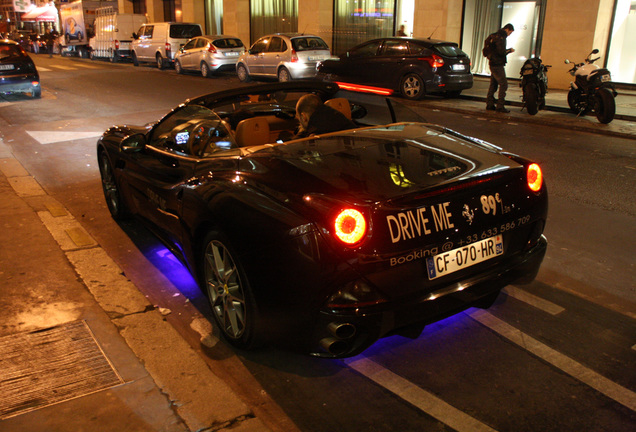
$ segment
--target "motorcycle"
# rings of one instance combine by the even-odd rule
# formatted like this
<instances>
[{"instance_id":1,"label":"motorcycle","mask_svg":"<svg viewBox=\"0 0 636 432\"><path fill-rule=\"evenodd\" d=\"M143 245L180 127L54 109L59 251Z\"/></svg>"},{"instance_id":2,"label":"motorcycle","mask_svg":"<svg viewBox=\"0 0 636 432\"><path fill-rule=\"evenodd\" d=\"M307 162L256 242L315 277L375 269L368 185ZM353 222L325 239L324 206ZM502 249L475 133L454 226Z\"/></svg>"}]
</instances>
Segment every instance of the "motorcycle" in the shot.
<instances>
[{"instance_id":1,"label":"motorcycle","mask_svg":"<svg viewBox=\"0 0 636 432\"><path fill-rule=\"evenodd\" d=\"M611 80L611 74L609 70L604 68L600 68L593 63L601 57L591 58L591 56L598 53L599 49L594 49L585 59L583 63L575 64L568 72L576 79L570 83L570 89L568 93L568 104L571 110L579 116L584 115L590 112L594 112L599 122L606 124L611 122L615 115L616 108L615 99L617 93ZM570 65L570 61L566 58L565 63Z\"/></svg>"},{"instance_id":2,"label":"motorcycle","mask_svg":"<svg viewBox=\"0 0 636 432\"><path fill-rule=\"evenodd\" d=\"M539 109L545 109L545 96L547 92L548 81L547 72L551 65L543 65L541 58L529 58L524 63L520 71L521 79L520 85L523 95L522 100L527 111L530 115L536 115Z\"/></svg>"}]
</instances>

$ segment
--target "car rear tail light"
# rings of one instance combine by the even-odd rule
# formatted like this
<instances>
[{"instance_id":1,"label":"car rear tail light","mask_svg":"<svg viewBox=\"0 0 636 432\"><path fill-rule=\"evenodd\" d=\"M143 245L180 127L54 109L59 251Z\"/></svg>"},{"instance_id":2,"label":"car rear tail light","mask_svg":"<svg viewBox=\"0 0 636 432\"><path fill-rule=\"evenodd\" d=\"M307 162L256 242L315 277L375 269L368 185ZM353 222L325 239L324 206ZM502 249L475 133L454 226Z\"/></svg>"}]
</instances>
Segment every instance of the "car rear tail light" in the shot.
<instances>
[{"instance_id":1,"label":"car rear tail light","mask_svg":"<svg viewBox=\"0 0 636 432\"><path fill-rule=\"evenodd\" d=\"M537 192L542 188L543 181L543 177L542 172L538 164L534 163L527 167L527 182L528 186L532 191Z\"/></svg>"},{"instance_id":2,"label":"car rear tail light","mask_svg":"<svg viewBox=\"0 0 636 432\"><path fill-rule=\"evenodd\" d=\"M352 208L348 208L340 211L336 217L334 222L335 234L339 240L348 245L353 245L357 243L365 236L367 229L367 224L364 215L358 210Z\"/></svg>"},{"instance_id":3,"label":"car rear tail light","mask_svg":"<svg viewBox=\"0 0 636 432\"><path fill-rule=\"evenodd\" d=\"M114 41L115 49L118 50L120 46L120 42L117 40Z\"/></svg>"},{"instance_id":4,"label":"car rear tail light","mask_svg":"<svg viewBox=\"0 0 636 432\"><path fill-rule=\"evenodd\" d=\"M217 51L216 47L212 44L210 44L208 49L208 53L209 52L214 54L218 52Z\"/></svg>"},{"instance_id":5,"label":"car rear tail light","mask_svg":"<svg viewBox=\"0 0 636 432\"><path fill-rule=\"evenodd\" d=\"M169 53L171 51L171 47L170 43L166 42L165 45L165 49L166 53Z\"/></svg>"},{"instance_id":6,"label":"car rear tail light","mask_svg":"<svg viewBox=\"0 0 636 432\"><path fill-rule=\"evenodd\" d=\"M299 61L296 51L293 49L292 48L291 55L291 61L292 63L297 62Z\"/></svg>"},{"instance_id":7,"label":"car rear tail light","mask_svg":"<svg viewBox=\"0 0 636 432\"><path fill-rule=\"evenodd\" d=\"M433 54L429 57L420 58L419 60L426 61L429 63L432 68L436 68L441 67L444 65L444 59L436 54Z\"/></svg>"}]
</instances>

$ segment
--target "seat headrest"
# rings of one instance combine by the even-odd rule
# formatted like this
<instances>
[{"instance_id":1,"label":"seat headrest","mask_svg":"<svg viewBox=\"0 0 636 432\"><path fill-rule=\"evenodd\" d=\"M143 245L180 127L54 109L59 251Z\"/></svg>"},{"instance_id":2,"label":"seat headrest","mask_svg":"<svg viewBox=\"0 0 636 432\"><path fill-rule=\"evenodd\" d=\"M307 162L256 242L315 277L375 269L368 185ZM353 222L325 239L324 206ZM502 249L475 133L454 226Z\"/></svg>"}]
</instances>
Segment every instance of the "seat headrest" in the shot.
<instances>
[{"instance_id":1,"label":"seat headrest","mask_svg":"<svg viewBox=\"0 0 636 432\"><path fill-rule=\"evenodd\" d=\"M266 119L262 117L255 117L241 120L237 126L235 135L236 141L239 147L254 146L266 144L270 141L270 130L269 125Z\"/></svg>"},{"instance_id":2,"label":"seat headrest","mask_svg":"<svg viewBox=\"0 0 636 432\"><path fill-rule=\"evenodd\" d=\"M326 101L324 104L344 114L347 118L351 120L352 116L351 115L351 108L349 102L346 98L334 98Z\"/></svg>"}]
</instances>

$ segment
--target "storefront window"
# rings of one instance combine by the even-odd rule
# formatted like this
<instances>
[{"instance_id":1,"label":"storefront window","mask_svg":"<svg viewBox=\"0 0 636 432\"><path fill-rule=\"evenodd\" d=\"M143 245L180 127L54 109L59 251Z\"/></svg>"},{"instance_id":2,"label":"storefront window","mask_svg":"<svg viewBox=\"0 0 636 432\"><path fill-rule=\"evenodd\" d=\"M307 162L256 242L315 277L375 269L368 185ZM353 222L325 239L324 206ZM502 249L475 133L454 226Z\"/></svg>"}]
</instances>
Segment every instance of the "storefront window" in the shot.
<instances>
[{"instance_id":1,"label":"storefront window","mask_svg":"<svg viewBox=\"0 0 636 432\"><path fill-rule=\"evenodd\" d=\"M274 33L291 33L298 32L298 0L250 0L251 43L263 36Z\"/></svg>"},{"instance_id":2,"label":"storefront window","mask_svg":"<svg viewBox=\"0 0 636 432\"><path fill-rule=\"evenodd\" d=\"M636 1L632 0L616 0L615 12L610 39L607 67L611 72L613 81L618 82L636 84L636 46L633 42L636 38Z\"/></svg>"},{"instance_id":3,"label":"storefront window","mask_svg":"<svg viewBox=\"0 0 636 432\"><path fill-rule=\"evenodd\" d=\"M520 68L527 58L539 56L540 52L540 40L539 35L542 30L542 0L531 1L515 0L504 1L498 0L465 0L462 50L468 53L472 62L472 73L490 75L487 59L483 57L482 52L483 44L488 35L495 32L508 23L512 23L516 30L507 38L507 46L515 49L514 53L508 55L508 63L506 67L506 74L510 77L518 77Z\"/></svg>"},{"instance_id":4,"label":"storefront window","mask_svg":"<svg viewBox=\"0 0 636 432\"><path fill-rule=\"evenodd\" d=\"M223 0L205 0L206 33L212 35L219 34L223 34L223 29L222 25L223 21Z\"/></svg>"},{"instance_id":5,"label":"storefront window","mask_svg":"<svg viewBox=\"0 0 636 432\"><path fill-rule=\"evenodd\" d=\"M334 15L333 42L332 53L341 54L356 45L372 38L394 36L394 23L395 5L394 0L380 0L376 1L362 0L334 0Z\"/></svg>"}]
</instances>

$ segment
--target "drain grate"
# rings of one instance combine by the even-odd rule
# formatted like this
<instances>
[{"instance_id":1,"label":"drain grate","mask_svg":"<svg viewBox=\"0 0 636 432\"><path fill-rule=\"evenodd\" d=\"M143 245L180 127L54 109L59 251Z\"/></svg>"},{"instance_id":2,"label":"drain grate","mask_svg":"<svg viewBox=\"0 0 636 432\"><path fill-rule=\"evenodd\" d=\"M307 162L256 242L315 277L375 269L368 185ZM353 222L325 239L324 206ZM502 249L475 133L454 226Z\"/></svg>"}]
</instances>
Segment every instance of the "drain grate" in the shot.
<instances>
[{"instance_id":1,"label":"drain grate","mask_svg":"<svg viewBox=\"0 0 636 432\"><path fill-rule=\"evenodd\" d=\"M41 330L0 337L0 419L4 419L49 405L85 395L123 383L121 378L107 359L84 321L77 321Z\"/></svg>"}]
</instances>

